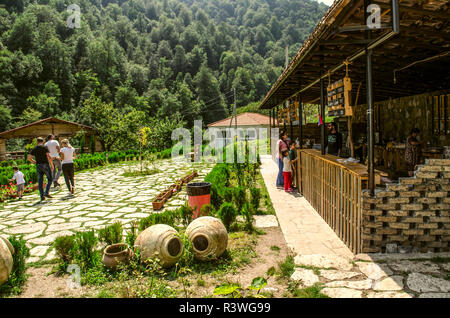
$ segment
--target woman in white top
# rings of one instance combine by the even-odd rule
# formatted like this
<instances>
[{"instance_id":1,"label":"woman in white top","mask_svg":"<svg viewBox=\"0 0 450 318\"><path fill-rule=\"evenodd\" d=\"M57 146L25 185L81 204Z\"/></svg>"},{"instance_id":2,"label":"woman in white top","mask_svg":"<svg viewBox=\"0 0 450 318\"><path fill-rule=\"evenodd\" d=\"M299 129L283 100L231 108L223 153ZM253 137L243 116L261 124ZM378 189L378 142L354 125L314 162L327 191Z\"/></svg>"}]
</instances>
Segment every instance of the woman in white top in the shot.
<instances>
[{"instance_id":1,"label":"woman in white top","mask_svg":"<svg viewBox=\"0 0 450 318\"><path fill-rule=\"evenodd\" d=\"M74 184L74 165L73 161L76 157L75 149L72 147L67 139L63 139L61 143L62 147L60 150L60 154L62 162L62 169L64 176L65 182L69 192L73 194L75 189Z\"/></svg>"}]
</instances>

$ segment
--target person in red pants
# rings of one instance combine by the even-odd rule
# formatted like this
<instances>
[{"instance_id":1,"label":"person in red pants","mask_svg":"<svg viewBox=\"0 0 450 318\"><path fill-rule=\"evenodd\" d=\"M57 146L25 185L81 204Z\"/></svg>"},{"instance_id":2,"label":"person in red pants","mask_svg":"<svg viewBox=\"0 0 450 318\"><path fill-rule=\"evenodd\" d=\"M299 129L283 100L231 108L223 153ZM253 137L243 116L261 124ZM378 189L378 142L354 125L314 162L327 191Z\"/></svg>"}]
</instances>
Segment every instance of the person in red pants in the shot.
<instances>
[{"instance_id":1,"label":"person in red pants","mask_svg":"<svg viewBox=\"0 0 450 318\"><path fill-rule=\"evenodd\" d=\"M292 169L291 164L297 160L298 159L292 160L290 160L289 155L289 150L286 150L282 152L283 160L283 168L284 184L284 188L286 192L291 192L293 191L292 184Z\"/></svg>"}]
</instances>

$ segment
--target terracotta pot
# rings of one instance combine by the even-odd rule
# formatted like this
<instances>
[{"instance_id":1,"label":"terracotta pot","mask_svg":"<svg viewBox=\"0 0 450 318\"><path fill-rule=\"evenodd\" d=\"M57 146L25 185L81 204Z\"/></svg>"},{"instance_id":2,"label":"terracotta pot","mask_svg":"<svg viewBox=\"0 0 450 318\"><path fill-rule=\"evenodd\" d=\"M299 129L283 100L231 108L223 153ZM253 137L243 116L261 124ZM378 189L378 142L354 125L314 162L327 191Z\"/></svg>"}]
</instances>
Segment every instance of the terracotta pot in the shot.
<instances>
[{"instance_id":1,"label":"terracotta pot","mask_svg":"<svg viewBox=\"0 0 450 318\"><path fill-rule=\"evenodd\" d=\"M104 250L102 261L105 267L112 269L116 269L119 264L124 262L126 265L134 254L127 244L123 243L108 245Z\"/></svg>"},{"instance_id":2,"label":"terracotta pot","mask_svg":"<svg viewBox=\"0 0 450 318\"><path fill-rule=\"evenodd\" d=\"M169 267L175 264L183 254L184 249L183 244L176 230L168 225L164 224L157 224L146 229L139 234L135 242L135 247L140 249L141 262L145 262L149 259L158 258L163 267Z\"/></svg>"},{"instance_id":3,"label":"terracotta pot","mask_svg":"<svg viewBox=\"0 0 450 318\"><path fill-rule=\"evenodd\" d=\"M0 285L1 285L7 281L12 270L13 266L13 259L14 249L10 242L5 238L1 236L0 237Z\"/></svg>"},{"instance_id":4,"label":"terracotta pot","mask_svg":"<svg viewBox=\"0 0 450 318\"><path fill-rule=\"evenodd\" d=\"M223 254L227 247L228 239L228 235L225 227L219 219L209 216L204 216L196 219L190 223L186 230L187 235L192 244L195 258L199 260L207 260L216 258Z\"/></svg>"}]
</instances>

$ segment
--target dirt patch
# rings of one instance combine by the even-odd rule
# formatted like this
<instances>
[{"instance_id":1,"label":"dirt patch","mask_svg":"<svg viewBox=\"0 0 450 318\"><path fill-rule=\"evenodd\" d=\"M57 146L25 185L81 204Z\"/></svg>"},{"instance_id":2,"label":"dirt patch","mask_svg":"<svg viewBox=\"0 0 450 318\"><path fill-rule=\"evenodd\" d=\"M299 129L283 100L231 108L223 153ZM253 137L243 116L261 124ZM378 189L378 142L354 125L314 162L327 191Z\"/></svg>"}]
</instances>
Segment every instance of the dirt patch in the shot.
<instances>
[{"instance_id":1,"label":"dirt patch","mask_svg":"<svg viewBox=\"0 0 450 318\"><path fill-rule=\"evenodd\" d=\"M244 289L251 285L252 280L256 277L261 276L267 278L268 284L263 291L276 297L282 297L285 292L286 286L285 282L277 280L275 276L269 276L267 273L271 266L278 270L278 263L282 262L290 252L283 237L280 227L272 227L263 230L264 234L259 235L255 237L255 244L253 248L256 253L257 257L249 258L249 264L237 269L235 273L229 273L225 275L199 274L194 273L186 277L188 297L211 297L216 286L226 282L237 283ZM26 272L30 275L24 288L24 292L18 297L23 298L34 298L47 297L51 298L68 297L96 297L103 291L107 290L111 291L116 290L120 283L118 282L111 282L101 286L82 286L81 288L69 289L67 282L69 275L59 276L50 273L54 265L45 265L39 268L31 267ZM183 286L180 280L179 279L167 282L169 286L178 291L177 297L185 297ZM113 292L116 297L120 295ZM146 284L143 280L141 283Z\"/></svg>"},{"instance_id":2,"label":"dirt patch","mask_svg":"<svg viewBox=\"0 0 450 318\"><path fill-rule=\"evenodd\" d=\"M75 297L81 297L93 289L91 286L83 286L80 288L70 289L67 282L69 278L69 275L59 276L50 273L52 269L52 265L46 265L38 268L32 267L27 270L27 274L30 275L24 288L24 292L17 298L52 298Z\"/></svg>"}]
</instances>

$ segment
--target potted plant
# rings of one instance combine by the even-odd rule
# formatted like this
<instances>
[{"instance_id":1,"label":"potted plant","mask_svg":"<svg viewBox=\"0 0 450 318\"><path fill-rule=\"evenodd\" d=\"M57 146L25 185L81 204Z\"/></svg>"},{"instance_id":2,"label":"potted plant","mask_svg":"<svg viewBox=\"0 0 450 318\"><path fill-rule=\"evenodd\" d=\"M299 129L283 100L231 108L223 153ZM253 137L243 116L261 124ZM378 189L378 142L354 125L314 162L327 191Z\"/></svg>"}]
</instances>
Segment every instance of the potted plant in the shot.
<instances>
[{"instance_id":1,"label":"potted plant","mask_svg":"<svg viewBox=\"0 0 450 318\"><path fill-rule=\"evenodd\" d=\"M159 210L163 207L165 200L163 197L162 198L160 193L153 201L152 204L154 210Z\"/></svg>"}]
</instances>

